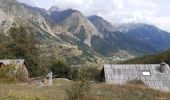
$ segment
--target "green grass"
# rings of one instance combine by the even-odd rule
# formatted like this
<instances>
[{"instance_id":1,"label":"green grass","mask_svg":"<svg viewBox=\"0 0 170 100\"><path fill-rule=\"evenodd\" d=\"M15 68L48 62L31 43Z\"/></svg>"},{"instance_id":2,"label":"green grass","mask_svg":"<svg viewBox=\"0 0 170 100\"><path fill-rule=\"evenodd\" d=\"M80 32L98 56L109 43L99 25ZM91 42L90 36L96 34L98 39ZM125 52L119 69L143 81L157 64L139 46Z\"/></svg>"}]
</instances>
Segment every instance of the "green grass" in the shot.
<instances>
[{"instance_id":1,"label":"green grass","mask_svg":"<svg viewBox=\"0 0 170 100\"><path fill-rule=\"evenodd\" d=\"M65 90L71 86L71 81L58 79L56 80L54 80L54 85L50 87L47 86L43 87L31 85L12 84L10 85L4 84L0 84L0 100L67 100L67 96ZM129 84L125 86L115 85L110 85L102 83L94 83L91 85L91 89L89 93L89 100L170 100L170 93L161 92L156 90L149 89L142 86L136 86L132 84Z\"/></svg>"}]
</instances>

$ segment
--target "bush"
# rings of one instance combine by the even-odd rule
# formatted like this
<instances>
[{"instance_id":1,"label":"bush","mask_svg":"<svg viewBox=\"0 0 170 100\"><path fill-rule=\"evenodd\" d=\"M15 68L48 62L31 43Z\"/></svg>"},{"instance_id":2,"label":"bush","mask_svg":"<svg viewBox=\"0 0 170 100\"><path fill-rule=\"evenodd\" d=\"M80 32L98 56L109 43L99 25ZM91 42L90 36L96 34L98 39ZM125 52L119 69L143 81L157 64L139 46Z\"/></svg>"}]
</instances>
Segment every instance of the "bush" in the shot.
<instances>
[{"instance_id":1,"label":"bush","mask_svg":"<svg viewBox=\"0 0 170 100\"><path fill-rule=\"evenodd\" d=\"M71 68L70 77L70 79L75 81L76 80L78 79L79 74L79 70L76 68Z\"/></svg>"},{"instance_id":2,"label":"bush","mask_svg":"<svg viewBox=\"0 0 170 100\"><path fill-rule=\"evenodd\" d=\"M85 71L89 73L89 77L91 81L95 81L96 82L100 81L100 78L101 70L100 70L96 67L88 67L84 70L87 70Z\"/></svg>"},{"instance_id":3,"label":"bush","mask_svg":"<svg viewBox=\"0 0 170 100\"><path fill-rule=\"evenodd\" d=\"M79 72L78 73L77 81L73 82L70 88L66 90L67 95L69 100L89 100L88 96L89 98L90 84L90 73L86 71L88 70L86 69L87 68L83 69Z\"/></svg>"},{"instance_id":4,"label":"bush","mask_svg":"<svg viewBox=\"0 0 170 100\"><path fill-rule=\"evenodd\" d=\"M52 65L51 68L52 71L55 76L56 74L58 78L66 78L70 79L71 77L71 67L69 67L67 63L62 60L55 60Z\"/></svg>"},{"instance_id":5,"label":"bush","mask_svg":"<svg viewBox=\"0 0 170 100\"><path fill-rule=\"evenodd\" d=\"M0 82L5 83L14 83L18 81L21 82L26 82L28 79L28 74L27 70L23 70L22 66L21 68L20 66L17 70L16 67L16 65L11 65L13 64L9 65L6 65L0 68Z\"/></svg>"},{"instance_id":6,"label":"bush","mask_svg":"<svg viewBox=\"0 0 170 100\"><path fill-rule=\"evenodd\" d=\"M0 68L0 82L3 83L14 83L18 80L17 79L15 75L15 66L11 65L7 65L5 66Z\"/></svg>"}]
</instances>

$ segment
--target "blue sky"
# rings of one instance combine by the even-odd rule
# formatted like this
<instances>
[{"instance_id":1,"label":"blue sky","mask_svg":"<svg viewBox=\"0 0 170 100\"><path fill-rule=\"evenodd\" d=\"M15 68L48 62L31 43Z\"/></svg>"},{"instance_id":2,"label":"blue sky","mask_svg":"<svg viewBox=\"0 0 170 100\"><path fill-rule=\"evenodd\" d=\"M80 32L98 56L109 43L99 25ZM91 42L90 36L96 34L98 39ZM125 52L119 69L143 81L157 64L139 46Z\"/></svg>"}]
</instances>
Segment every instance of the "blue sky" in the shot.
<instances>
[{"instance_id":1,"label":"blue sky","mask_svg":"<svg viewBox=\"0 0 170 100\"><path fill-rule=\"evenodd\" d=\"M144 23L156 25L158 27L162 29L170 32L170 7L169 9L170 4L170 0L18 0L25 3L26 3L30 5L39 7L43 8L48 9L52 6L55 5L62 10L70 8L75 9L80 11L87 16L93 15L97 15L101 16L107 20L113 23L127 23L131 22Z\"/></svg>"}]
</instances>

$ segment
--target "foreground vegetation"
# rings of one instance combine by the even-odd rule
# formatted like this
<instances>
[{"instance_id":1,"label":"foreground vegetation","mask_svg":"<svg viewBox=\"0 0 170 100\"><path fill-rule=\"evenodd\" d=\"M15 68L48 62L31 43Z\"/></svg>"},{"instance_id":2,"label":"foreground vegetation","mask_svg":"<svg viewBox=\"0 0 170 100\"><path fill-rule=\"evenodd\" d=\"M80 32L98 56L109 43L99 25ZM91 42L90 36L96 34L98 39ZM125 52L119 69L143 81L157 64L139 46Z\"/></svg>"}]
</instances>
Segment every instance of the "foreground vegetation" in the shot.
<instances>
[{"instance_id":1,"label":"foreground vegetation","mask_svg":"<svg viewBox=\"0 0 170 100\"><path fill-rule=\"evenodd\" d=\"M67 72L70 70L74 70L68 67L64 62L56 61L58 62L54 62L53 67L55 67L54 72L56 72L61 73L56 77L64 77L62 78L54 79L53 82L53 86L44 86L36 85L36 83L29 82L21 82L19 79L21 78L17 76L15 77L11 77L4 73L11 71L7 69L13 67L7 67L1 68L0 81L0 100L169 100L170 98L170 93L161 92L159 91L147 88L146 86L139 81L129 82L125 85L124 86L118 85L111 85L99 82L99 71L95 68L91 67L87 67L82 69L78 71L74 69L75 73L73 74ZM60 66L57 70L57 68L58 65L63 66L63 70ZM72 79L72 80L65 79L65 77ZM74 77L71 76L74 75ZM18 75L21 76L23 75Z\"/></svg>"},{"instance_id":2,"label":"foreground vegetation","mask_svg":"<svg viewBox=\"0 0 170 100\"><path fill-rule=\"evenodd\" d=\"M54 84L53 86L49 87L42 87L33 85L15 84L8 85L2 84L0 86L0 100L68 100L69 97L67 93L67 89L71 88L72 84L72 82L68 80L60 79L55 79ZM132 84L129 84L125 86L115 85L110 85L102 83L91 83L91 88L89 91L88 98L84 99L78 99L81 100L169 100L170 98L170 93L165 93L158 91L150 89L140 86L136 86Z\"/></svg>"}]
</instances>

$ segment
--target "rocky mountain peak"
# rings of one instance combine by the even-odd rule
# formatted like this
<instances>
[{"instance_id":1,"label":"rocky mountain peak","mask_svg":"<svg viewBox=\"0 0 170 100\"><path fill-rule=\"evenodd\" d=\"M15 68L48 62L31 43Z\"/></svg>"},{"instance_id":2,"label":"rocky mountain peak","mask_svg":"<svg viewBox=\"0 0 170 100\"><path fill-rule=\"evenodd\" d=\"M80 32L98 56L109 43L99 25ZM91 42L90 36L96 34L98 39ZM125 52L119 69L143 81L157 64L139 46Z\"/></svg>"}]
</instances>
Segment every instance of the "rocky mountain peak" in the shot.
<instances>
[{"instance_id":1,"label":"rocky mountain peak","mask_svg":"<svg viewBox=\"0 0 170 100\"><path fill-rule=\"evenodd\" d=\"M14 0L0 0L0 28L6 31L15 25L25 25L31 33L35 34L40 41L45 41L47 44L47 41L53 41L58 42L58 40L65 41L59 43L73 43L73 44L86 46L98 53L99 53L105 56L113 56L116 51L121 50L125 50L131 53L142 54L147 54L160 51L160 50L164 50L170 47L169 42L170 44L170 34L157 28L154 26L145 24L141 24L131 23L119 25L112 25L106 20L99 16L93 16L87 17L83 15L80 11L69 9L61 11L55 6L51 7L48 11L40 8L32 7L19 3ZM120 54L126 54L124 53L117 53ZM55 38L54 40L50 39ZM71 41L66 41L69 40Z\"/></svg>"},{"instance_id":2,"label":"rocky mountain peak","mask_svg":"<svg viewBox=\"0 0 170 100\"><path fill-rule=\"evenodd\" d=\"M115 26L117 31L125 33L130 31L133 30L139 29L151 31L154 30L159 31L161 30L156 27L152 25L150 25L143 23L126 23L124 24L118 24Z\"/></svg>"},{"instance_id":3,"label":"rocky mountain peak","mask_svg":"<svg viewBox=\"0 0 170 100\"><path fill-rule=\"evenodd\" d=\"M88 17L88 18L97 28L101 33L113 32L115 29L109 22L105 20L101 17L96 15L92 16Z\"/></svg>"},{"instance_id":4,"label":"rocky mountain peak","mask_svg":"<svg viewBox=\"0 0 170 100\"><path fill-rule=\"evenodd\" d=\"M52 31L49 25L50 25L46 19L42 14L41 16L41 13L45 13L40 9L35 7L31 7L24 4L22 4L15 0L2 0L0 4L1 8L0 6L0 14L1 14L0 16L3 16L1 20L1 23L0 24L2 29L6 31L7 31L12 27L13 27L14 24L18 26L18 25L23 24L27 26L28 25L32 27L37 27L35 28L40 29L44 31L45 32L49 33L51 35L55 36L54 32L52 32ZM43 12L40 12L41 11Z\"/></svg>"},{"instance_id":5,"label":"rocky mountain peak","mask_svg":"<svg viewBox=\"0 0 170 100\"><path fill-rule=\"evenodd\" d=\"M87 17L85 16L79 11L71 9L66 9L68 10L60 11L56 11L51 13L51 18L57 23L63 27L63 29L71 33L83 42L88 45L91 46L91 37L94 35L98 35L99 33L95 26L91 23Z\"/></svg>"},{"instance_id":6,"label":"rocky mountain peak","mask_svg":"<svg viewBox=\"0 0 170 100\"><path fill-rule=\"evenodd\" d=\"M57 6L53 6L47 11L51 14L52 12L59 11L59 8Z\"/></svg>"}]
</instances>

